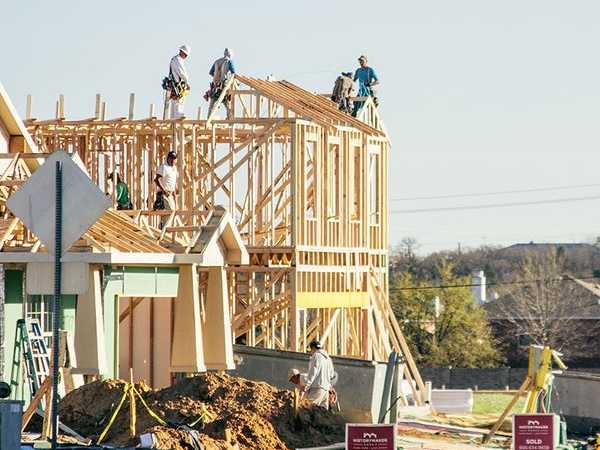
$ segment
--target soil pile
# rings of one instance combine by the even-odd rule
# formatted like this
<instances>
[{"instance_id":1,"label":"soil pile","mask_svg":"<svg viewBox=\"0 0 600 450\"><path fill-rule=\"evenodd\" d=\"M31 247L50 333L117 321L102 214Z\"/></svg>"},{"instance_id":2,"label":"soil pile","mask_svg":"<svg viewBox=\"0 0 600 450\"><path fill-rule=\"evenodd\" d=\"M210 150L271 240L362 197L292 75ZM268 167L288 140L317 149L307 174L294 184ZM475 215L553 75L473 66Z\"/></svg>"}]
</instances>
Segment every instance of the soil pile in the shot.
<instances>
[{"instance_id":1,"label":"soil pile","mask_svg":"<svg viewBox=\"0 0 600 450\"><path fill-rule=\"evenodd\" d=\"M344 423L341 417L319 408L303 404L296 418L293 413L291 392L279 390L270 385L223 374L207 373L191 378L187 378L168 388L156 391L149 389L144 383L135 385L150 408L168 423L169 427L160 426L137 400L136 405L137 422L136 427L137 436L146 432L153 432L161 448L180 450L192 448L188 433L176 428L176 424L190 425L201 415L205 406L216 418L203 427L193 426L200 431L200 440L207 450L218 450L231 448L225 441L225 429L229 429L240 450L250 449L283 450L327 444L344 441ZM126 383L116 380L107 380L88 384L68 394L59 404L59 413L62 421L80 433L93 439L97 438L108 422L122 395ZM127 402L109 431L105 442L117 445L131 445L138 442L138 437L132 439L129 434L129 407Z\"/></svg>"}]
</instances>

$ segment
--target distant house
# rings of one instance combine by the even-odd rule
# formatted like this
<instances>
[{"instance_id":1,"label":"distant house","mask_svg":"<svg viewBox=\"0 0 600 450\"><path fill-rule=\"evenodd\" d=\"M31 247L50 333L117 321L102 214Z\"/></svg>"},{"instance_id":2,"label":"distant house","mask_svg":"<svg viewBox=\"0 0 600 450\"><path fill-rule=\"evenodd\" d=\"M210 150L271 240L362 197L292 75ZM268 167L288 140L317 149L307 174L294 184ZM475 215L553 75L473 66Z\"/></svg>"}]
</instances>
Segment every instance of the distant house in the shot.
<instances>
[{"instance_id":1,"label":"distant house","mask_svg":"<svg viewBox=\"0 0 600 450\"><path fill-rule=\"evenodd\" d=\"M559 255L564 256L569 262L569 271L578 275L585 274L593 274L597 277L600 277L600 245L596 244L582 243L538 243L531 242L527 243L518 243L497 251L497 256L501 258L520 257L530 254L541 254L555 251Z\"/></svg>"},{"instance_id":2,"label":"distant house","mask_svg":"<svg viewBox=\"0 0 600 450\"><path fill-rule=\"evenodd\" d=\"M534 294L529 299L522 297L516 298L509 295L500 296L484 304L491 325L496 339L504 346L508 364L514 367L526 365L528 345L536 343L536 338L526 330L534 330L538 336L544 333L567 336L565 339L570 341L565 346L566 359L571 368L579 368L600 367L600 348L597 344L600 338L600 285L594 280L588 281L565 275L562 283L571 283L560 298L555 298L546 304L543 300L536 301Z\"/></svg>"}]
</instances>

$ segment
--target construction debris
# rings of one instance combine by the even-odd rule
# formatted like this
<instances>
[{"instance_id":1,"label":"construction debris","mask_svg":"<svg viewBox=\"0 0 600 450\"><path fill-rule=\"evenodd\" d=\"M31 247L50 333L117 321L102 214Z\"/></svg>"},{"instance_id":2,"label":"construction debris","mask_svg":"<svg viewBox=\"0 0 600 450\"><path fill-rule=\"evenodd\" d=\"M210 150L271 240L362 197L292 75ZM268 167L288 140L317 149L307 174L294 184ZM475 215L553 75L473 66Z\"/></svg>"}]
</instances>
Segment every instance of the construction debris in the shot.
<instances>
[{"instance_id":1,"label":"construction debris","mask_svg":"<svg viewBox=\"0 0 600 450\"><path fill-rule=\"evenodd\" d=\"M292 392L279 390L270 385L223 374L207 373L191 378L184 379L168 388L154 391L142 382L135 385L149 407L169 425L161 427L140 403L136 403L136 431L134 439L130 435L130 416L127 406L116 418L103 442L113 445L138 445L141 435L152 435L153 448L159 448L179 450L195 448L186 427L193 423L192 428L198 431L200 440L205 449L261 449L284 450L321 444L326 445L344 440L344 422L341 417L323 409L302 403L295 418ZM95 442L107 424L122 396L127 383L119 380L106 380L93 382L71 392L59 404L59 413L62 421ZM194 423L207 410L213 414L214 421Z\"/></svg>"}]
</instances>

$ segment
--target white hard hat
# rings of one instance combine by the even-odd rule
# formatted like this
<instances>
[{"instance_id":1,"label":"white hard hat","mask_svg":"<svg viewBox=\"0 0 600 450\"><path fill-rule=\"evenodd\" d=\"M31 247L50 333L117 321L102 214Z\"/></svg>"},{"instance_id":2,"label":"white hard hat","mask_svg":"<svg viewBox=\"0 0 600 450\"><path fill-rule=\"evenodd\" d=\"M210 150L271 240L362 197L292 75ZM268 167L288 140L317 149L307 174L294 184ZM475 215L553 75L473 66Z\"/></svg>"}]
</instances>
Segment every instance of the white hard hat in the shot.
<instances>
[{"instance_id":1,"label":"white hard hat","mask_svg":"<svg viewBox=\"0 0 600 450\"><path fill-rule=\"evenodd\" d=\"M185 53L188 57L191 51L191 47L190 47L187 45L183 45L179 47L179 51Z\"/></svg>"}]
</instances>

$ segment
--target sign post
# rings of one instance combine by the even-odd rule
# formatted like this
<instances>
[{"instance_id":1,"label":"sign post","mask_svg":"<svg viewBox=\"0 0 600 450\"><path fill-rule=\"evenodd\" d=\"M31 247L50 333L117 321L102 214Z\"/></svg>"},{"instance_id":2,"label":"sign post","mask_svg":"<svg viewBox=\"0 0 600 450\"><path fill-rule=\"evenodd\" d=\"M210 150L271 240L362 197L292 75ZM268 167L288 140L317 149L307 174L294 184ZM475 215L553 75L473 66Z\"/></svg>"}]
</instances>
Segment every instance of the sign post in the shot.
<instances>
[{"instance_id":1,"label":"sign post","mask_svg":"<svg viewBox=\"0 0 600 450\"><path fill-rule=\"evenodd\" d=\"M52 389L51 428L52 432L51 441L51 446L52 450L57 449L58 427L58 400L59 344L59 335L61 304L61 270L62 230L62 163L56 160L55 167L55 247L54 258L55 270L54 287L53 310L53 332L52 353L53 357L52 366Z\"/></svg>"},{"instance_id":2,"label":"sign post","mask_svg":"<svg viewBox=\"0 0 600 450\"><path fill-rule=\"evenodd\" d=\"M346 424L346 450L396 450L396 439L397 433L395 424Z\"/></svg>"},{"instance_id":3,"label":"sign post","mask_svg":"<svg viewBox=\"0 0 600 450\"><path fill-rule=\"evenodd\" d=\"M52 363L51 434L51 446L53 450L57 448L58 428L58 407L59 335L61 312L62 257L69 249L111 205L110 199L93 183L80 160L75 154L71 155L63 151L57 150L47 158L45 163L13 194L7 199L7 206L15 216L21 219L25 226L35 234L45 246L49 254L54 254L54 287L52 329ZM68 221L63 222L63 216L68 217Z\"/></svg>"},{"instance_id":4,"label":"sign post","mask_svg":"<svg viewBox=\"0 0 600 450\"><path fill-rule=\"evenodd\" d=\"M550 414L515 414L513 417L513 450L555 450L558 444L560 427L558 415Z\"/></svg>"}]
</instances>

